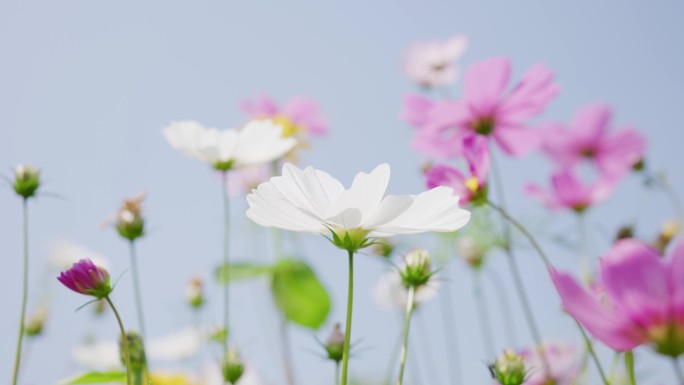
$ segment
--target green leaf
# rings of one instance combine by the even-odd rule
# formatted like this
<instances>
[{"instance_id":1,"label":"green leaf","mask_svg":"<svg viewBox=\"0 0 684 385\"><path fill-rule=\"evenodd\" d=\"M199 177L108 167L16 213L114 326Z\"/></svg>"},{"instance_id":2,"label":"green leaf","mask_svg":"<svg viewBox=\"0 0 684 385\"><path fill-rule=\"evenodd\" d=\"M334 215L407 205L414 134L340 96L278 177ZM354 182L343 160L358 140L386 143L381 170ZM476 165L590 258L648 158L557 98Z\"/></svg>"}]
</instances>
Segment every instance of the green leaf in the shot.
<instances>
[{"instance_id":1,"label":"green leaf","mask_svg":"<svg viewBox=\"0 0 684 385\"><path fill-rule=\"evenodd\" d=\"M271 273L274 267L272 266L243 262L238 263L231 263L226 267L225 265L219 266L216 270L216 278L219 283L226 283L255 278L261 276Z\"/></svg>"},{"instance_id":2,"label":"green leaf","mask_svg":"<svg viewBox=\"0 0 684 385\"><path fill-rule=\"evenodd\" d=\"M126 383L126 373L121 371L96 372L94 371L92 372L88 372L77 376L71 379L68 379L60 382L60 384L68 385L77 384L92 384L115 383Z\"/></svg>"},{"instance_id":3,"label":"green leaf","mask_svg":"<svg viewBox=\"0 0 684 385\"><path fill-rule=\"evenodd\" d=\"M301 261L292 259L281 259L273 268L271 287L276 305L283 313L288 320L302 326L316 330L325 322L331 307L331 300L326 290L313 271L307 264Z\"/></svg>"}]
</instances>

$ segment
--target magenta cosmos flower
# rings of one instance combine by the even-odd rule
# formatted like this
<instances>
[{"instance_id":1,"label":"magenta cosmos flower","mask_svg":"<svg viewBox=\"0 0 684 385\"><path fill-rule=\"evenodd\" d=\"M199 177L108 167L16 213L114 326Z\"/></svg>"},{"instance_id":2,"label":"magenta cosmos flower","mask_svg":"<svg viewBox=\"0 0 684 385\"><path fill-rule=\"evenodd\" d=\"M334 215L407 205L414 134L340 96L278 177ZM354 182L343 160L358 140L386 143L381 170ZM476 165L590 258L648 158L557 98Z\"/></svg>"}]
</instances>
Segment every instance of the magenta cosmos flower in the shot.
<instances>
[{"instance_id":1,"label":"magenta cosmos flower","mask_svg":"<svg viewBox=\"0 0 684 385\"><path fill-rule=\"evenodd\" d=\"M68 288L80 294L89 295L99 298L105 298L112 290L109 273L103 268L94 264L90 259L82 259L74 264L71 268L61 273L57 279Z\"/></svg>"},{"instance_id":2,"label":"magenta cosmos flower","mask_svg":"<svg viewBox=\"0 0 684 385\"><path fill-rule=\"evenodd\" d=\"M462 202L466 204L470 202L476 204L485 202L487 197L487 182L490 166L490 160L487 142L485 138L475 136L471 136L464 141L464 155L468 165L468 176L456 168L448 165L440 164L428 168L425 172L426 180L429 189L441 186L451 187L454 191L454 195L460 196Z\"/></svg>"},{"instance_id":3,"label":"magenta cosmos flower","mask_svg":"<svg viewBox=\"0 0 684 385\"><path fill-rule=\"evenodd\" d=\"M529 373L523 385L546 385L550 384L559 385L572 385L576 383L582 368L582 359L576 347L572 345L560 342L546 342L541 345L541 349L535 348L525 349L517 353L525 357L525 363ZM543 369L543 364L540 355L540 350L542 351L550 367L550 375L553 382L549 381Z\"/></svg>"},{"instance_id":4,"label":"magenta cosmos flower","mask_svg":"<svg viewBox=\"0 0 684 385\"><path fill-rule=\"evenodd\" d=\"M447 86L453 84L457 79L459 75L459 71L456 63L465 51L468 45L468 39L462 35L456 35L448 39L441 41L431 41L415 43L406 52L403 59L403 67L406 74L412 81L421 86L426 87Z\"/></svg>"},{"instance_id":5,"label":"magenta cosmos flower","mask_svg":"<svg viewBox=\"0 0 684 385\"><path fill-rule=\"evenodd\" d=\"M511 64L508 58L493 58L472 65L466 72L464 79L464 95L462 99L436 102L429 114L429 121L418 129L411 145L416 149L438 157L459 156L462 152L462 143L464 138L474 135L491 136L507 155L521 156L536 148L540 143L540 136L537 131L528 127L528 120L541 113L549 102L558 94L559 88L553 81L553 72L544 65L538 64L529 69L512 89L506 91L511 77ZM445 146L449 147L451 151L443 152Z\"/></svg>"},{"instance_id":6,"label":"magenta cosmos flower","mask_svg":"<svg viewBox=\"0 0 684 385\"><path fill-rule=\"evenodd\" d=\"M244 100L241 105L242 109L253 118L258 119L271 119L283 127L283 136L289 136L310 135L321 136L327 134L328 128L325 120L320 113L319 108L316 102L310 99L302 97L291 98L288 102L282 105L277 104L272 98L263 95L253 100Z\"/></svg>"},{"instance_id":7,"label":"magenta cosmos flower","mask_svg":"<svg viewBox=\"0 0 684 385\"><path fill-rule=\"evenodd\" d=\"M587 159L593 162L601 173L615 178L620 176L637 165L643 160L646 144L646 138L637 131L626 126L610 132L610 127L612 112L611 108L603 104L594 104L581 108L568 128L561 124L552 123L543 130L544 134L542 149L549 157L562 167L567 168L576 165L583 159Z\"/></svg>"},{"instance_id":8,"label":"magenta cosmos flower","mask_svg":"<svg viewBox=\"0 0 684 385\"><path fill-rule=\"evenodd\" d=\"M570 209L579 213L584 212L587 208L604 201L608 198L613 191L615 186L615 181L606 177L601 177L589 185L585 184L579 177L570 170L560 170L551 175L551 182L550 191L546 191L537 185L531 183L527 185L525 189L528 195L540 201L550 209L555 210Z\"/></svg>"},{"instance_id":9,"label":"magenta cosmos flower","mask_svg":"<svg viewBox=\"0 0 684 385\"><path fill-rule=\"evenodd\" d=\"M584 288L570 274L550 270L551 276L561 298L563 308L575 318L595 337L616 351L629 351L640 345L649 344L659 353L674 357L684 353L684 242L679 242L671 256L664 258L653 248L640 241L632 239L625 239L616 243L600 260L600 278L602 285L601 289L591 291Z\"/></svg>"}]
</instances>

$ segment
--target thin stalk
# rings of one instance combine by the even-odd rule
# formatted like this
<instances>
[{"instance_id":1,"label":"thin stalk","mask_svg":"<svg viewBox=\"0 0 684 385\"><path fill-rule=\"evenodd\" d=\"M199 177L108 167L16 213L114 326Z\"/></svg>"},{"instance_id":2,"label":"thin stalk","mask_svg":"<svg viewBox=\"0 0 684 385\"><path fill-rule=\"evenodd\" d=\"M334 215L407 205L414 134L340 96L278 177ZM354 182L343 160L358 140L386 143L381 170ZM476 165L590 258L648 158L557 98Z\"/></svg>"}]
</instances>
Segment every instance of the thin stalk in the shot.
<instances>
[{"instance_id":1,"label":"thin stalk","mask_svg":"<svg viewBox=\"0 0 684 385\"><path fill-rule=\"evenodd\" d=\"M479 320L481 336L485 350L485 355L488 357L495 357L495 344L492 338L492 329L489 314L487 307L487 302L482 289L482 284L480 274L479 272L475 272L473 291L474 291L475 303L476 308Z\"/></svg>"},{"instance_id":2,"label":"thin stalk","mask_svg":"<svg viewBox=\"0 0 684 385\"><path fill-rule=\"evenodd\" d=\"M591 340L579 322L575 319L576 324L581 333L586 345L587 349L591 356L599 372L601 378L604 385L610 385L607 377L601 365L598 357L595 351Z\"/></svg>"},{"instance_id":3,"label":"thin stalk","mask_svg":"<svg viewBox=\"0 0 684 385\"><path fill-rule=\"evenodd\" d=\"M503 312L504 316L501 317L503 322L506 333L509 339L509 343L511 347L517 347L518 343L515 322L512 316L514 314L511 308L508 294L502 283L501 279L497 273L491 269L485 272L496 292L496 296Z\"/></svg>"},{"instance_id":4,"label":"thin stalk","mask_svg":"<svg viewBox=\"0 0 684 385\"><path fill-rule=\"evenodd\" d=\"M335 385L339 385L340 381L340 363L338 360L335 364L335 379L334 383Z\"/></svg>"},{"instance_id":5,"label":"thin stalk","mask_svg":"<svg viewBox=\"0 0 684 385\"><path fill-rule=\"evenodd\" d=\"M390 358L389 358L386 370L385 381L382 383L385 385L391 384L392 375L395 362L401 348L402 340L402 335L401 331L397 334L397 338L392 350Z\"/></svg>"},{"instance_id":6,"label":"thin stalk","mask_svg":"<svg viewBox=\"0 0 684 385\"><path fill-rule=\"evenodd\" d=\"M675 374L680 385L684 385L684 373L681 368L677 359L678 358L673 358L673 366L675 373Z\"/></svg>"},{"instance_id":7,"label":"thin stalk","mask_svg":"<svg viewBox=\"0 0 684 385\"><path fill-rule=\"evenodd\" d=\"M440 307L442 322L443 332L445 336L445 346L447 355L453 363L452 365L447 365L448 369L450 383L463 383L461 359L459 349L459 344L456 319L454 312L454 304L451 291L451 287L445 287L438 294L440 301ZM448 268L447 245L444 237L440 237L440 252L444 258L445 262L443 268L444 275L448 275Z\"/></svg>"},{"instance_id":8,"label":"thin stalk","mask_svg":"<svg viewBox=\"0 0 684 385\"><path fill-rule=\"evenodd\" d=\"M590 260L590 254L588 248L587 218L587 213L577 213L578 231L579 239L580 265L580 272L584 282L589 283L592 281L593 273Z\"/></svg>"},{"instance_id":9,"label":"thin stalk","mask_svg":"<svg viewBox=\"0 0 684 385\"><path fill-rule=\"evenodd\" d=\"M668 197L680 225L684 220L684 208L683 208L677 192L666 177L651 173L647 173L647 175L655 179Z\"/></svg>"},{"instance_id":10,"label":"thin stalk","mask_svg":"<svg viewBox=\"0 0 684 385\"><path fill-rule=\"evenodd\" d=\"M15 361L13 375L13 385L17 384L20 367L21 356L23 340L25 332L25 318L28 290L28 271L29 267L28 262L28 198L23 198L23 208L22 212L23 218L23 272L22 295L22 302L20 316L20 321L17 347L15 355Z\"/></svg>"},{"instance_id":11,"label":"thin stalk","mask_svg":"<svg viewBox=\"0 0 684 385\"><path fill-rule=\"evenodd\" d=\"M120 329L122 342L124 350L127 378L127 384L130 385L132 384L131 379L130 353L129 349L128 340L121 318L116 308L111 300L108 296L103 297L107 302L112 310L117 320Z\"/></svg>"},{"instance_id":12,"label":"thin stalk","mask_svg":"<svg viewBox=\"0 0 684 385\"><path fill-rule=\"evenodd\" d=\"M402 385L406 362L408 350L408 341L411 317L414 309L415 291L416 290L414 286L410 286L408 289L408 295L406 307L406 313L404 326L403 333L403 344L401 352L399 376L397 381L397 385Z\"/></svg>"},{"instance_id":13,"label":"thin stalk","mask_svg":"<svg viewBox=\"0 0 684 385\"><path fill-rule=\"evenodd\" d=\"M295 383L293 368L293 365L290 357L292 356L291 351L289 334L288 329L288 322L284 314L279 313L278 311L279 333L282 360L286 383L289 385L294 385ZM282 258L282 234L280 229L275 228L272 231L273 241L274 258L276 262ZM286 297L284 301L288 301Z\"/></svg>"},{"instance_id":14,"label":"thin stalk","mask_svg":"<svg viewBox=\"0 0 684 385\"><path fill-rule=\"evenodd\" d=\"M229 260L229 246L230 214L229 197L227 192L228 172L224 170L221 174L222 178L222 184L223 218L223 265L226 270L226 275L228 278L230 273ZM223 287L223 324L225 332L223 338L223 351L224 357L227 357L228 351L229 316L229 282L226 282Z\"/></svg>"},{"instance_id":15,"label":"thin stalk","mask_svg":"<svg viewBox=\"0 0 684 385\"><path fill-rule=\"evenodd\" d=\"M139 326L143 339L144 340L146 336L146 332L144 320L143 310L142 299L138 269L137 257L135 245L135 241L131 240L129 245L130 249L131 269L132 271L134 288L136 307Z\"/></svg>"},{"instance_id":16,"label":"thin stalk","mask_svg":"<svg viewBox=\"0 0 684 385\"><path fill-rule=\"evenodd\" d=\"M353 263L354 251L348 250L349 271L348 276L348 288L347 309L345 329L345 338L343 348L343 356L342 381L341 380L342 385L347 385L348 369L349 354L351 337L352 323L353 293Z\"/></svg>"},{"instance_id":17,"label":"thin stalk","mask_svg":"<svg viewBox=\"0 0 684 385\"><path fill-rule=\"evenodd\" d=\"M441 383L438 369L435 366L437 361L435 360L429 337L429 336L425 333L419 341L418 346L422 348L420 355L425 359L424 364L426 361L427 378L430 384L437 384ZM425 325L425 318L419 315L416 315L416 323L417 321L419 330L429 330L429 325Z\"/></svg>"},{"instance_id":18,"label":"thin stalk","mask_svg":"<svg viewBox=\"0 0 684 385\"><path fill-rule=\"evenodd\" d=\"M630 380L630 385L636 385L636 382L634 366L634 356L632 351L629 351L625 352L625 364L628 372L629 382Z\"/></svg>"}]
</instances>

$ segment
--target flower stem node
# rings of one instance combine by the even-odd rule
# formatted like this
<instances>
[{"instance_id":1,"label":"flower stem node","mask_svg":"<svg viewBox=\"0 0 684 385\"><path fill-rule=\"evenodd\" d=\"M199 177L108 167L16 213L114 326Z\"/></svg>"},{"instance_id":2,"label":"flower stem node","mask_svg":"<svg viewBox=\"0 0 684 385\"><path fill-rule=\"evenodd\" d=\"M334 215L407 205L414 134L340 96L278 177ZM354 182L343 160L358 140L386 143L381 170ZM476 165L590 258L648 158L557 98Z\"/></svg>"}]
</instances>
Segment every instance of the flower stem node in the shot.
<instances>
[{"instance_id":1,"label":"flower stem node","mask_svg":"<svg viewBox=\"0 0 684 385\"><path fill-rule=\"evenodd\" d=\"M365 248L374 244L375 243L372 239L367 238L369 231L361 228L346 229L342 228L330 228L332 237L331 241L335 246L353 253L355 253L359 250Z\"/></svg>"},{"instance_id":2,"label":"flower stem node","mask_svg":"<svg viewBox=\"0 0 684 385\"><path fill-rule=\"evenodd\" d=\"M69 270L62 272L57 279L68 288L76 292L81 294L93 296L99 299L107 297L113 289L110 283L110 276L106 269L96 265L89 259L83 259L73 264Z\"/></svg>"},{"instance_id":3,"label":"flower stem node","mask_svg":"<svg viewBox=\"0 0 684 385\"><path fill-rule=\"evenodd\" d=\"M431 270L431 256L425 249L416 249L405 256L405 265L400 273L404 286L417 288L426 284L434 273Z\"/></svg>"},{"instance_id":4,"label":"flower stem node","mask_svg":"<svg viewBox=\"0 0 684 385\"><path fill-rule=\"evenodd\" d=\"M524 356L519 355L510 349L506 349L501 356L497 359L495 363L489 366L489 368L493 378L497 380L500 385L520 385L526 380L527 373Z\"/></svg>"},{"instance_id":5,"label":"flower stem node","mask_svg":"<svg viewBox=\"0 0 684 385\"><path fill-rule=\"evenodd\" d=\"M240 358L237 349L230 349L222 365L222 373L225 380L231 384L236 384L242 376L244 372L244 365Z\"/></svg>"},{"instance_id":6,"label":"flower stem node","mask_svg":"<svg viewBox=\"0 0 684 385\"><path fill-rule=\"evenodd\" d=\"M128 342L130 358L130 364L132 372L142 372L146 365L146 356L144 348L144 343L142 338L138 333L131 331L126 333L126 337ZM123 365L126 365L126 359L123 347L123 340L120 340L120 358Z\"/></svg>"},{"instance_id":7,"label":"flower stem node","mask_svg":"<svg viewBox=\"0 0 684 385\"><path fill-rule=\"evenodd\" d=\"M25 199L27 199L34 196L40 185L40 170L28 165L21 164L15 167L15 180L13 186L13 188L17 194Z\"/></svg>"},{"instance_id":8,"label":"flower stem node","mask_svg":"<svg viewBox=\"0 0 684 385\"><path fill-rule=\"evenodd\" d=\"M344 334L341 330L341 326L338 322L334 327L331 333L323 346L327 353L327 358L337 363L338 363L343 359L344 339Z\"/></svg>"}]
</instances>

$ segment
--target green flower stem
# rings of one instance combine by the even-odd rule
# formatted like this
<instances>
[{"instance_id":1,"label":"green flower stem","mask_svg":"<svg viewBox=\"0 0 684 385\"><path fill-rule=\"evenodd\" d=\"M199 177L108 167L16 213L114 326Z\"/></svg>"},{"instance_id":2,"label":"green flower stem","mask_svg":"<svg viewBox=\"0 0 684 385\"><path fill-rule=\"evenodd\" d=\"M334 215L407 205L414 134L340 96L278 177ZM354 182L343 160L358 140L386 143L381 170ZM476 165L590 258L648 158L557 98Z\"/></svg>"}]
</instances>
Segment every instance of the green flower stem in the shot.
<instances>
[{"instance_id":1,"label":"green flower stem","mask_svg":"<svg viewBox=\"0 0 684 385\"><path fill-rule=\"evenodd\" d=\"M135 245L135 241L131 240L129 244L130 248L131 270L132 270L136 307L139 327L144 341L146 335L146 331L145 327L143 311L142 298L140 284L140 280L138 272L138 266L136 250Z\"/></svg>"},{"instance_id":2,"label":"green flower stem","mask_svg":"<svg viewBox=\"0 0 684 385\"><path fill-rule=\"evenodd\" d=\"M403 344L401 352L399 374L397 382L398 385L402 385L406 362L408 350L408 341L411 317L414 309L415 292L416 290L414 286L410 286L408 289L408 295L406 307L406 313L404 326L403 333Z\"/></svg>"},{"instance_id":3,"label":"green flower stem","mask_svg":"<svg viewBox=\"0 0 684 385\"><path fill-rule=\"evenodd\" d=\"M442 319L443 332L446 337L445 343L447 355L451 358L452 365L448 365L449 381L452 383L463 383L461 359L459 349L459 342L454 312L453 299L451 293L450 287L444 287L438 294L440 301L440 308ZM447 250L448 244L444 237L440 237L439 248L439 253L444 259L443 271L447 274L448 264Z\"/></svg>"},{"instance_id":4,"label":"green flower stem","mask_svg":"<svg viewBox=\"0 0 684 385\"><path fill-rule=\"evenodd\" d=\"M489 279L492 286L496 292L496 297L503 313L504 314L514 314L512 310L508 294L502 282L503 282L495 270L491 269L483 272ZM505 332L509 340L509 346L513 347L518 346L516 327L513 317L501 317L503 322Z\"/></svg>"},{"instance_id":5,"label":"green flower stem","mask_svg":"<svg viewBox=\"0 0 684 385\"><path fill-rule=\"evenodd\" d=\"M294 385L295 383L293 367L290 356L292 356L291 351L289 334L288 329L288 321L285 315L279 312L278 311L279 323L279 334L282 360L286 383L289 385ZM276 262L282 258L282 233L280 229L274 228L272 229L274 257ZM287 299L284 295L284 300L287 301Z\"/></svg>"},{"instance_id":6,"label":"green flower stem","mask_svg":"<svg viewBox=\"0 0 684 385\"><path fill-rule=\"evenodd\" d=\"M401 330L397 335L396 341L392 348L391 353L385 372L385 381L382 383L385 385L389 385L392 381L392 376L394 369L395 360L396 360L399 354L401 348L402 340L402 335Z\"/></svg>"},{"instance_id":7,"label":"green flower stem","mask_svg":"<svg viewBox=\"0 0 684 385\"><path fill-rule=\"evenodd\" d=\"M25 318L28 288L28 206L28 199L24 197L23 202L23 273L22 296L22 302L20 316L20 321L17 347L15 355L15 361L13 375L13 385L17 384L18 377L20 369L20 365L23 340L25 332Z\"/></svg>"},{"instance_id":8,"label":"green flower stem","mask_svg":"<svg viewBox=\"0 0 684 385\"><path fill-rule=\"evenodd\" d=\"M126 364L127 382L128 385L132 385L131 376L130 353L129 349L128 340L122 321L118 312L108 295L104 297L107 302L112 310L117 320L120 329L122 341L123 345Z\"/></svg>"},{"instance_id":9,"label":"green flower stem","mask_svg":"<svg viewBox=\"0 0 684 385\"><path fill-rule=\"evenodd\" d=\"M627 351L625 354L625 362L628 373L629 381L630 381L630 385L636 385L636 382L634 366L634 356L632 351Z\"/></svg>"},{"instance_id":10,"label":"green flower stem","mask_svg":"<svg viewBox=\"0 0 684 385\"><path fill-rule=\"evenodd\" d=\"M495 357L495 344L492 338L492 329L489 314L487 307L487 302L482 289L482 281L479 270L475 272L473 291L474 294L477 313L479 320L479 329L480 327L482 341L485 347L485 355L488 357Z\"/></svg>"},{"instance_id":11,"label":"green flower stem","mask_svg":"<svg viewBox=\"0 0 684 385\"><path fill-rule=\"evenodd\" d=\"M684 385L684 373L681 368L677 359L678 358L673 358L673 366L679 385Z\"/></svg>"},{"instance_id":12,"label":"green flower stem","mask_svg":"<svg viewBox=\"0 0 684 385\"><path fill-rule=\"evenodd\" d=\"M345 338L343 348L343 363L341 381L341 385L347 385L348 371L348 366L350 346L352 326L353 291L353 271L354 273L353 262L354 253L352 250L348 250L349 271L348 276L348 288L347 309L345 329Z\"/></svg>"},{"instance_id":13,"label":"green flower stem","mask_svg":"<svg viewBox=\"0 0 684 385\"><path fill-rule=\"evenodd\" d=\"M226 269L225 273L228 278L229 275L229 245L230 223L230 212L229 197L227 192L228 172L224 170L221 174L222 178L221 184L222 188L223 214L224 223L223 224L223 265ZM224 329L223 342L223 351L224 357L227 357L228 351L229 316L229 283L228 281L224 283L223 290L223 325Z\"/></svg>"},{"instance_id":14,"label":"green flower stem","mask_svg":"<svg viewBox=\"0 0 684 385\"><path fill-rule=\"evenodd\" d=\"M340 381L340 363L338 360L335 364L335 379L334 383L335 385L339 385Z\"/></svg>"},{"instance_id":15,"label":"green flower stem","mask_svg":"<svg viewBox=\"0 0 684 385\"><path fill-rule=\"evenodd\" d=\"M143 370L137 370L133 373L134 383L136 385L143 385Z\"/></svg>"}]
</instances>

